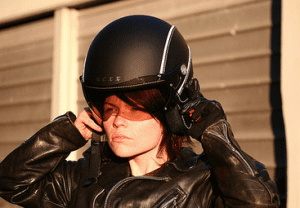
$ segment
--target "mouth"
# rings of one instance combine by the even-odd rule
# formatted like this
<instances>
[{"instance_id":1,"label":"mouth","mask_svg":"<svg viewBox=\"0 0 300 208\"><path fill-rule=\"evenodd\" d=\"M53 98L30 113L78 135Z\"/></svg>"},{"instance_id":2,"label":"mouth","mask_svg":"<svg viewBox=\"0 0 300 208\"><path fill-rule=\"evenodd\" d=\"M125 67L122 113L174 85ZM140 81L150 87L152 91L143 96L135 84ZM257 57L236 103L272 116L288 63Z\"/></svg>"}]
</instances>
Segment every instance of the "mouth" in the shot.
<instances>
[{"instance_id":1,"label":"mouth","mask_svg":"<svg viewBox=\"0 0 300 208\"><path fill-rule=\"evenodd\" d=\"M124 136L126 135L117 134L115 135L113 135L112 140L114 142L121 143L125 141L130 139L131 138Z\"/></svg>"}]
</instances>

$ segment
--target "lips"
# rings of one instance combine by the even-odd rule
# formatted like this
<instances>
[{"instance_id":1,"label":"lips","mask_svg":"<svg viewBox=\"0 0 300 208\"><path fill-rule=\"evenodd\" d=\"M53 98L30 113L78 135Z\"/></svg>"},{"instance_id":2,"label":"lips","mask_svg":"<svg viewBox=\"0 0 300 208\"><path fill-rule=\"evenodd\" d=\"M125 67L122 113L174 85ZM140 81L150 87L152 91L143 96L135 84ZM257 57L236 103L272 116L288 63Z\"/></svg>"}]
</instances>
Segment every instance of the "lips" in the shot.
<instances>
[{"instance_id":1,"label":"lips","mask_svg":"<svg viewBox=\"0 0 300 208\"><path fill-rule=\"evenodd\" d=\"M120 143L130 139L130 138L124 135L120 134L115 134L114 136L113 134L112 140L113 142L117 142Z\"/></svg>"}]
</instances>

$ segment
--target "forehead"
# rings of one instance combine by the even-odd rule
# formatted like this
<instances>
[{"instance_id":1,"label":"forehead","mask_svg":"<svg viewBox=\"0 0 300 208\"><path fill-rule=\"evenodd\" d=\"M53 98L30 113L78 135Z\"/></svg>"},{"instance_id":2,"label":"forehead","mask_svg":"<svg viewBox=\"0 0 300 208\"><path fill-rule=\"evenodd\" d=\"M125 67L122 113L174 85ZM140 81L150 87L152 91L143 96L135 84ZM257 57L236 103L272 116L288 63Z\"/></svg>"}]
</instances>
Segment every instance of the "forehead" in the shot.
<instances>
[{"instance_id":1,"label":"forehead","mask_svg":"<svg viewBox=\"0 0 300 208\"><path fill-rule=\"evenodd\" d=\"M115 103L123 101L118 97L115 95L111 95L107 97L106 96L105 103L113 103L111 104Z\"/></svg>"},{"instance_id":2,"label":"forehead","mask_svg":"<svg viewBox=\"0 0 300 208\"><path fill-rule=\"evenodd\" d=\"M106 98L104 104L103 108L104 112L103 113L103 117L102 117L104 122L108 121L111 116L117 111L119 116L132 121L143 121L153 119L153 116L147 112L144 111L144 108L135 103L131 104L127 103L117 96L115 95L111 95ZM113 112L108 109L114 109L117 110ZM136 112L136 108L138 109Z\"/></svg>"}]
</instances>

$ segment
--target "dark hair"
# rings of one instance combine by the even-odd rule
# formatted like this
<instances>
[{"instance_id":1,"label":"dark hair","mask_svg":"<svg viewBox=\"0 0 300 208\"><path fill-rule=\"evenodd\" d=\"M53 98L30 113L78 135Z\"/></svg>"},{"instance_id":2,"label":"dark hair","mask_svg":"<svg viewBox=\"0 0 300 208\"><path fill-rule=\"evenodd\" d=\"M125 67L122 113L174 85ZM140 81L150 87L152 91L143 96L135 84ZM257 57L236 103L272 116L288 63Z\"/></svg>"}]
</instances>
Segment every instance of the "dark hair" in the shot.
<instances>
[{"instance_id":1,"label":"dark hair","mask_svg":"<svg viewBox=\"0 0 300 208\"><path fill-rule=\"evenodd\" d=\"M131 91L120 94L116 94L119 98L130 105L138 108L142 106L143 110L147 112L160 122L163 126L163 138L160 147L160 152L164 147L166 150L169 158L171 159L178 155L182 156L182 148L184 142L191 143L191 141L189 137L185 135L176 135L172 134L166 120L164 108L166 104L165 100L159 89L155 88L150 88L152 89L148 89L136 91Z\"/></svg>"}]
</instances>

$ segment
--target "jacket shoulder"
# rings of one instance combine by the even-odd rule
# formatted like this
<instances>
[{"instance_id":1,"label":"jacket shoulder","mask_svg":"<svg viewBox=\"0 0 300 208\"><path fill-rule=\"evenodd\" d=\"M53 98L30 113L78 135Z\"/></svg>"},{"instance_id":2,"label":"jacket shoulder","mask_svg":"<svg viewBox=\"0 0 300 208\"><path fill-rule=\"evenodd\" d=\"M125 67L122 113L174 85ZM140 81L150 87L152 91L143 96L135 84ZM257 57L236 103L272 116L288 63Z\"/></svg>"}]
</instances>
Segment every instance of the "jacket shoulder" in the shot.
<instances>
[{"instance_id":1,"label":"jacket shoulder","mask_svg":"<svg viewBox=\"0 0 300 208\"><path fill-rule=\"evenodd\" d=\"M204 152L200 154L196 154L190 147L185 147L187 148L183 148L182 152L182 156L176 158L176 160L170 162L177 170L182 171L186 171L195 167L199 167L202 169L210 169L210 165L209 164L208 159Z\"/></svg>"}]
</instances>

